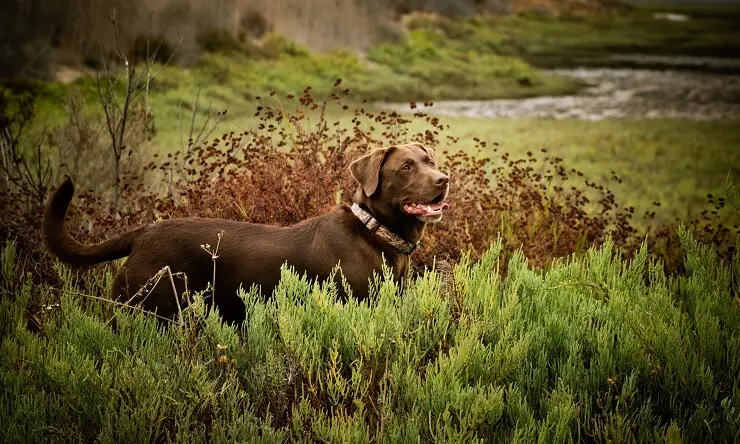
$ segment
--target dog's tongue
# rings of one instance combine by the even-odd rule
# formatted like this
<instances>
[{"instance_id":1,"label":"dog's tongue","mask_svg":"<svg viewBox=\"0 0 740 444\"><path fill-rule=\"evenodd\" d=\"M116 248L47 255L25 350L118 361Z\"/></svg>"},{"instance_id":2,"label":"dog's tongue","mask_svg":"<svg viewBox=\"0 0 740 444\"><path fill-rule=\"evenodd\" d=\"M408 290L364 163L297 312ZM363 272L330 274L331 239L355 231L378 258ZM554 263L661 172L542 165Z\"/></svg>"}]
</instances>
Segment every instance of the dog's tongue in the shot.
<instances>
[{"instance_id":1,"label":"dog's tongue","mask_svg":"<svg viewBox=\"0 0 740 444\"><path fill-rule=\"evenodd\" d=\"M404 204L404 211L409 214L416 215L423 215L425 216L438 215L448 208L449 208L449 204L445 203L423 204Z\"/></svg>"}]
</instances>

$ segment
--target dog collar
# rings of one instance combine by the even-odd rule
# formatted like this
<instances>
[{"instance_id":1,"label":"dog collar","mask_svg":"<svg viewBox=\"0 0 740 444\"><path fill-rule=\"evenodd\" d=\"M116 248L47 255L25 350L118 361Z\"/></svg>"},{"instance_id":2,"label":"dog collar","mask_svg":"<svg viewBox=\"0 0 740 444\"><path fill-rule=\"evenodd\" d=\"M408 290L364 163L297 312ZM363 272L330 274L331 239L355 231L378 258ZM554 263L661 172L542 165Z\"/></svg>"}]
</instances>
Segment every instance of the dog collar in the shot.
<instances>
[{"instance_id":1,"label":"dog collar","mask_svg":"<svg viewBox=\"0 0 740 444\"><path fill-rule=\"evenodd\" d=\"M418 245L418 242L414 243L406 240L397 235L378 222L372 215L360 207L357 203L352 203L351 208L353 213L369 230L382 238L392 245L396 250L405 255L409 255L415 250Z\"/></svg>"}]
</instances>

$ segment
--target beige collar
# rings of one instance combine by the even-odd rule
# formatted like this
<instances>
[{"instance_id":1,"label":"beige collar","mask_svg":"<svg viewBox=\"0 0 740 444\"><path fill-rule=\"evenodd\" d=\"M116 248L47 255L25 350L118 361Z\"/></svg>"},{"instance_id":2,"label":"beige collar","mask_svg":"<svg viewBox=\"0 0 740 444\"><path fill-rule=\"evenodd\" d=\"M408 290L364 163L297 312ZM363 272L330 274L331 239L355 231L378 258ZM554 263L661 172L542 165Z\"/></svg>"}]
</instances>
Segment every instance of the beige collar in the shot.
<instances>
[{"instance_id":1,"label":"beige collar","mask_svg":"<svg viewBox=\"0 0 740 444\"><path fill-rule=\"evenodd\" d=\"M416 248L418 244L406 240L397 235L378 222L372 215L360 207L357 203L353 203L351 207L352 212L370 231L376 234L388 242L399 252L406 255L410 255Z\"/></svg>"}]
</instances>

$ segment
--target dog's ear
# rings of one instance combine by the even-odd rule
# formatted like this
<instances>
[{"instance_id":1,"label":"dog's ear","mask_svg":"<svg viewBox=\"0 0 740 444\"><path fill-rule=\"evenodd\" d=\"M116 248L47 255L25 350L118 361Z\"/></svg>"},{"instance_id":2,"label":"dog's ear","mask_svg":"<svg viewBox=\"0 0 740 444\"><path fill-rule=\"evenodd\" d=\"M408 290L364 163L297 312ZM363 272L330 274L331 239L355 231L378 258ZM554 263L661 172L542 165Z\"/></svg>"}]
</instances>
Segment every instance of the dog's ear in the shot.
<instances>
[{"instance_id":1,"label":"dog's ear","mask_svg":"<svg viewBox=\"0 0 740 444\"><path fill-rule=\"evenodd\" d=\"M372 195L376 192L379 182L379 175L382 164L385 158L394 147L376 149L351 163L349 167L352 175L362 187L364 192L368 197Z\"/></svg>"}]
</instances>

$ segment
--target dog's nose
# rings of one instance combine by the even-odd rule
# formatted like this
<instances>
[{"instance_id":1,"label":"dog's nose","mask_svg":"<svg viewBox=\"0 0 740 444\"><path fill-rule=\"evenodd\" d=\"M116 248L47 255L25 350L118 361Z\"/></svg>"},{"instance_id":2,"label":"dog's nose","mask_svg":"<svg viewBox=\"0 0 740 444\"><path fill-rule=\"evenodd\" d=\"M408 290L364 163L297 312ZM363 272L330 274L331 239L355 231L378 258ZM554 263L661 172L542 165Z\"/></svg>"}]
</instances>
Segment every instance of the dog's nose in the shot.
<instances>
[{"instance_id":1,"label":"dog's nose","mask_svg":"<svg viewBox=\"0 0 740 444\"><path fill-rule=\"evenodd\" d=\"M435 184L438 186L444 186L448 185L449 181L449 177L446 175L442 174L435 180Z\"/></svg>"}]
</instances>

